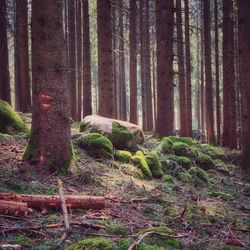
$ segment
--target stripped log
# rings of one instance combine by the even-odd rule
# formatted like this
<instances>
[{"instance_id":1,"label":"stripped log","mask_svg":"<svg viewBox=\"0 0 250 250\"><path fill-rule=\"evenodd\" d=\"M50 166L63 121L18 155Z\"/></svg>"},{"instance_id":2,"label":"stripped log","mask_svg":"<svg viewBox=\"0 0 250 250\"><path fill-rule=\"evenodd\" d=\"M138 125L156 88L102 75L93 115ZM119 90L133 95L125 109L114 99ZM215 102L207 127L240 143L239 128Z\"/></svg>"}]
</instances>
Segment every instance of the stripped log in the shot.
<instances>
[{"instance_id":1,"label":"stripped log","mask_svg":"<svg viewBox=\"0 0 250 250\"><path fill-rule=\"evenodd\" d=\"M61 203L59 195L28 195L24 194L4 193L0 193L0 200L11 201L27 203L28 208L59 208L61 207ZM94 209L103 209L105 206L105 198L103 197L84 196L76 195L65 195L65 199L67 207L70 208Z\"/></svg>"},{"instance_id":2,"label":"stripped log","mask_svg":"<svg viewBox=\"0 0 250 250\"><path fill-rule=\"evenodd\" d=\"M9 215L20 216L26 216L28 214L29 210L27 203L21 202L12 201L0 200L0 214Z\"/></svg>"}]
</instances>

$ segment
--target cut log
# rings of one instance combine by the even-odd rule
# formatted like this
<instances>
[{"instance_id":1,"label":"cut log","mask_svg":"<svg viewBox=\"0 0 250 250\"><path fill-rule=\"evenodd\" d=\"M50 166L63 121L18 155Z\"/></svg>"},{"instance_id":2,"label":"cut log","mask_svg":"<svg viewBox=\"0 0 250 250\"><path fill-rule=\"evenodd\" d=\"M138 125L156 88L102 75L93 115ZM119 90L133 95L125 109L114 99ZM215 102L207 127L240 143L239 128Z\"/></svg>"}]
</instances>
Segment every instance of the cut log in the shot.
<instances>
[{"instance_id":1,"label":"cut log","mask_svg":"<svg viewBox=\"0 0 250 250\"><path fill-rule=\"evenodd\" d=\"M27 203L22 202L10 201L0 200L0 214L9 215L22 216L26 216L28 214L29 210Z\"/></svg>"},{"instance_id":2,"label":"cut log","mask_svg":"<svg viewBox=\"0 0 250 250\"><path fill-rule=\"evenodd\" d=\"M8 201L12 201L26 203L29 208L59 208L61 207L61 203L59 195L28 195L24 194L4 193L0 193L0 200ZM65 195L65 199L67 207L70 208L94 209L101 209L105 207L105 198L103 197L84 196L70 195Z\"/></svg>"}]
</instances>

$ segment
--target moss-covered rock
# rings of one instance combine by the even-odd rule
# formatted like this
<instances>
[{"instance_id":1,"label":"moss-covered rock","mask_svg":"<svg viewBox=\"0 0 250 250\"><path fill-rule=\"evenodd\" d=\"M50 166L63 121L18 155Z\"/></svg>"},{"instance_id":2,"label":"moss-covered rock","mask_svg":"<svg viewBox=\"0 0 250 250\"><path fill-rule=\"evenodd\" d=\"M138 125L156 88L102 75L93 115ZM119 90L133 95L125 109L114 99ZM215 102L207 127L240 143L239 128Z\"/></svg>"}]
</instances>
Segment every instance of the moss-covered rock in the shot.
<instances>
[{"instance_id":1,"label":"moss-covered rock","mask_svg":"<svg viewBox=\"0 0 250 250\"><path fill-rule=\"evenodd\" d=\"M193 165L192 161L188 158L184 156L178 156L177 158L176 156L176 161L182 166L187 169L191 168Z\"/></svg>"},{"instance_id":2,"label":"moss-covered rock","mask_svg":"<svg viewBox=\"0 0 250 250\"><path fill-rule=\"evenodd\" d=\"M83 137L77 141L78 146L86 150L91 156L96 157L112 158L113 152L113 146L111 141L107 138L101 134L97 133L90 133Z\"/></svg>"},{"instance_id":3,"label":"moss-covered rock","mask_svg":"<svg viewBox=\"0 0 250 250\"><path fill-rule=\"evenodd\" d=\"M0 100L0 133L6 134L10 134L12 135L20 133L29 133L29 129L28 128L21 118L13 109L7 102Z\"/></svg>"},{"instance_id":4,"label":"moss-covered rock","mask_svg":"<svg viewBox=\"0 0 250 250\"><path fill-rule=\"evenodd\" d=\"M207 170L215 167L214 162L210 156L200 151L198 151L197 153L196 160L195 158L196 163L199 167L204 169Z\"/></svg>"},{"instance_id":5,"label":"moss-covered rock","mask_svg":"<svg viewBox=\"0 0 250 250\"><path fill-rule=\"evenodd\" d=\"M82 240L78 242L67 247L66 250L102 250L114 250L113 246L112 245L107 239L99 238L92 238L90 239Z\"/></svg>"},{"instance_id":6,"label":"moss-covered rock","mask_svg":"<svg viewBox=\"0 0 250 250\"><path fill-rule=\"evenodd\" d=\"M170 136L166 138L169 138L173 143L178 142L184 143L190 146L199 144L199 142L189 137L175 136Z\"/></svg>"},{"instance_id":7,"label":"moss-covered rock","mask_svg":"<svg viewBox=\"0 0 250 250\"><path fill-rule=\"evenodd\" d=\"M153 176L153 177L158 178L162 176L163 174L162 165L161 163L158 155L157 152L153 151L151 152L146 156L146 160L149 166L151 172Z\"/></svg>"},{"instance_id":8,"label":"moss-covered rock","mask_svg":"<svg viewBox=\"0 0 250 250\"><path fill-rule=\"evenodd\" d=\"M220 147L216 147L211 145L206 144L202 144L201 147L204 153L208 155L213 159L219 159L224 160L226 157L226 151L225 149Z\"/></svg>"},{"instance_id":9,"label":"moss-covered rock","mask_svg":"<svg viewBox=\"0 0 250 250\"><path fill-rule=\"evenodd\" d=\"M189 174L193 177L194 177L193 181L196 181L196 178L198 178L203 181L207 183L209 182L209 178L205 170L202 169L198 167L191 167L188 171Z\"/></svg>"},{"instance_id":10,"label":"moss-covered rock","mask_svg":"<svg viewBox=\"0 0 250 250\"><path fill-rule=\"evenodd\" d=\"M128 163L130 160L132 156L132 155L129 151L123 150L118 150L116 151L115 152L115 158L116 160L124 163Z\"/></svg>"},{"instance_id":11,"label":"moss-covered rock","mask_svg":"<svg viewBox=\"0 0 250 250\"><path fill-rule=\"evenodd\" d=\"M126 164L126 163L124 164L120 164L120 167L123 172L128 175L130 175L136 178L142 179L144 176L141 170L142 169L140 169L137 167L131 164Z\"/></svg>"},{"instance_id":12,"label":"moss-covered rock","mask_svg":"<svg viewBox=\"0 0 250 250\"><path fill-rule=\"evenodd\" d=\"M160 147L158 147L161 152L161 153L166 154L172 154L173 152L172 148L173 144L173 141L168 137L163 137L161 140L161 142L159 146Z\"/></svg>"},{"instance_id":13,"label":"moss-covered rock","mask_svg":"<svg viewBox=\"0 0 250 250\"><path fill-rule=\"evenodd\" d=\"M150 179L152 179L153 175L152 177L152 172L151 172L145 157L143 153L141 151L137 151L135 155L131 158L132 163L141 169L142 173L147 177Z\"/></svg>"},{"instance_id":14,"label":"moss-covered rock","mask_svg":"<svg viewBox=\"0 0 250 250\"><path fill-rule=\"evenodd\" d=\"M132 243L133 242L129 239L120 239L122 240L118 240L116 243L114 250L127 250Z\"/></svg>"},{"instance_id":15,"label":"moss-covered rock","mask_svg":"<svg viewBox=\"0 0 250 250\"><path fill-rule=\"evenodd\" d=\"M172 148L175 154L179 156L188 156L190 153L190 146L188 144L181 142L177 142L173 143L173 144Z\"/></svg>"},{"instance_id":16,"label":"moss-covered rock","mask_svg":"<svg viewBox=\"0 0 250 250\"><path fill-rule=\"evenodd\" d=\"M172 176L170 175L163 175L162 178L163 181L166 182L172 182L173 180Z\"/></svg>"},{"instance_id":17,"label":"moss-covered rock","mask_svg":"<svg viewBox=\"0 0 250 250\"><path fill-rule=\"evenodd\" d=\"M185 172L179 172L177 176L178 179L183 183L191 183L192 181L192 177L189 173Z\"/></svg>"}]
</instances>

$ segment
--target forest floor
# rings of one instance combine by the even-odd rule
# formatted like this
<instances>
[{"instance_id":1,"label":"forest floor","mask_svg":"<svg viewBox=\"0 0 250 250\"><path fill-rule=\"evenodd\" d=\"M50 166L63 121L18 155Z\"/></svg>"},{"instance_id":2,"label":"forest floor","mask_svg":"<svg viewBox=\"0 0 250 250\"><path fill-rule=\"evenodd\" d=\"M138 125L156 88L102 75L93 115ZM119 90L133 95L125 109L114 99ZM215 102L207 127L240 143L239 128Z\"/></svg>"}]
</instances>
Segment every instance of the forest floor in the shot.
<instances>
[{"instance_id":1,"label":"forest floor","mask_svg":"<svg viewBox=\"0 0 250 250\"><path fill-rule=\"evenodd\" d=\"M183 183L175 178L170 182L164 182L160 179L149 180L137 178L132 175L121 170L118 162L90 158L82 149L75 147L78 164L82 172L72 173L65 177L61 176L65 194L77 194L106 197L107 203L105 208L97 211L76 209L68 211L70 220L85 224L72 226L66 240L61 240L64 233L64 227L49 229L45 227L49 224L63 223L63 217L61 211L50 211L46 213L34 209L27 217L0 215L0 246L4 244L16 244L22 246L22 249L64 249L69 245L85 238L101 237L110 241L114 249L118 250L127 249L137 238L141 230L152 227L165 226L172 230L171 236L167 237L154 234L144 238L137 249L188 249L222 249L226 250L233 249L250 249L250 183L245 181L238 165L231 174L214 171L208 172L209 180L209 185L199 187L189 183ZM49 175L40 171L22 160L22 155L27 144L27 138L20 136L11 136L0 141L0 192L11 192L29 194L58 194L57 177L54 173ZM111 249L106 247L100 248L81 248L84 249Z\"/></svg>"}]
</instances>

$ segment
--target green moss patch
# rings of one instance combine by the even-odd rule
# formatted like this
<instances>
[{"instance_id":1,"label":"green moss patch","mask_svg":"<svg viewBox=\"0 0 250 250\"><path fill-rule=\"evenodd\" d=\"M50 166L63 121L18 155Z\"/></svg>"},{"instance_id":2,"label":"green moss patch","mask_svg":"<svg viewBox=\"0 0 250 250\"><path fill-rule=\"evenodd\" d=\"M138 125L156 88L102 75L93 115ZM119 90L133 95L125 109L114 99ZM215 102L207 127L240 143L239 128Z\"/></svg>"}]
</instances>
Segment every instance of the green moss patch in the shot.
<instances>
[{"instance_id":1,"label":"green moss patch","mask_svg":"<svg viewBox=\"0 0 250 250\"><path fill-rule=\"evenodd\" d=\"M29 133L29 129L21 118L13 109L7 102L0 100L0 133L6 134L10 134L12 135L20 133Z\"/></svg>"},{"instance_id":2,"label":"green moss patch","mask_svg":"<svg viewBox=\"0 0 250 250\"><path fill-rule=\"evenodd\" d=\"M136 178L142 179L144 176L141 170L142 169L140 169L137 167L131 164L121 164L120 167L122 171L126 174L131 175Z\"/></svg>"},{"instance_id":3,"label":"green moss patch","mask_svg":"<svg viewBox=\"0 0 250 250\"><path fill-rule=\"evenodd\" d=\"M214 192L210 192L209 194L211 197L215 197L220 198L227 201L234 200L234 196L228 193L217 191L212 191Z\"/></svg>"},{"instance_id":4,"label":"green moss patch","mask_svg":"<svg viewBox=\"0 0 250 250\"><path fill-rule=\"evenodd\" d=\"M151 227L144 229L143 229L139 232L142 234L148 232L152 232L165 234L170 235L172 233L172 229L168 228L170 227L163 226L159 226L157 227Z\"/></svg>"},{"instance_id":5,"label":"green moss patch","mask_svg":"<svg viewBox=\"0 0 250 250\"><path fill-rule=\"evenodd\" d=\"M195 178L193 179L194 181L198 178L202 181L206 182L207 183L209 182L209 178L205 170L202 169L198 167L191 167L188 171L189 174L193 177Z\"/></svg>"},{"instance_id":6,"label":"green moss patch","mask_svg":"<svg viewBox=\"0 0 250 250\"><path fill-rule=\"evenodd\" d=\"M163 175L162 178L163 181L166 182L172 182L173 180L172 176L170 175Z\"/></svg>"},{"instance_id":7,"label":"green moss patch","mask_svg":"<svg viewBox=\"0 0 250 250\"><path fill-rule=\"evenodd\" d=\"M162 165L161 163L158 155L157 152L153 151L154 152L150 152L146 157L146 160L150 169L151 173L152 173L153 177L158 178L162 176L163 174Z\"/></svg>"},{"instance_id":8,"label":"green moss patch","mask_svg":"<svg viewBox=\"0 0 250 250\"><path fill-rule=\"evenodd\" d=\"M113 246L111 244L107 239L99 238L92 238L90 239L82 240L78 242L67 247L66 250L102 250L114 250Z\"/></svg>"},{"instance_id":9,"label":"green moss patch","mask_svg":"<svg viewBox=\"0 0 250 250\"><path fill-rule=\"evenodd\" d=\"M116 160L124 163L128 163L130 160L132 156L132 155L129 151L123 150L117 150L115 153L115 158Z\"/></svg>"},{"instance_id":10,"label":"green moss patch","mask_svg":"<svg viewBox=\"0 0 250 250\"><path fill-rule=\"evenodd\" d=\"M110 140L101 134L97 133L89 133L84 137L78 140L77 144L88 152L90 156L97 157L108 158L112 158L113 152L113 146Z\"/></svg>"},{"instance_id":11,"label":"green moss patch","mask_svg":"<svg viewBox=\"0 0 250 250\"><path fill-rule=\"evenodd\" d=\"M200 151L198 151L197 154L197 156L195 160L197 165L202 168L206 170L213 168L214 168L214 162L210 156Z\"/></svg>"},{"instance_id":12,"label":"green moss patch","mask_svg":"<svg viewBox=\"0 0 250 250\"><path fill-rule=\"evenodd\" d=\"M183 183L191 183L192 181L192 177L189 173L185 172L179 172L177 176L178 179Z\"/></svg>"},{"instance_id":13,"label":"green moss patch","mask_svg":"<svg viewBox=\"0 0 250 250\"><path fill-rule=\"evenodd\" d=\"M190 146L188 144L181 142L175 142L172 147L173 150L176 155L181 156L188 156L190 152Z\"/></svg>"},{"instance_id":14,"label":"green moss patch","mask_svg":"<svg viewBox=\"0 0 250 250\"><path fill-rule=\"evenodd\" d=\"M164 154L169 154L173 153L172 147L173 145L173 141L168 137L163 137L161 140L160 147L159 145L160 151Z\"/></svg>"}]
</instances>

